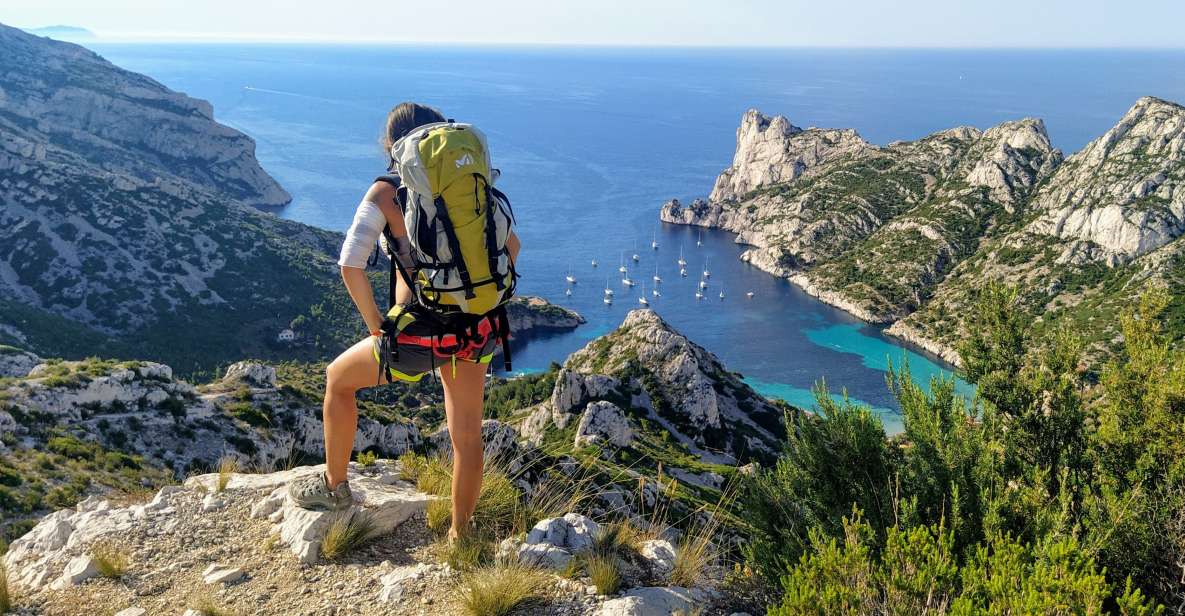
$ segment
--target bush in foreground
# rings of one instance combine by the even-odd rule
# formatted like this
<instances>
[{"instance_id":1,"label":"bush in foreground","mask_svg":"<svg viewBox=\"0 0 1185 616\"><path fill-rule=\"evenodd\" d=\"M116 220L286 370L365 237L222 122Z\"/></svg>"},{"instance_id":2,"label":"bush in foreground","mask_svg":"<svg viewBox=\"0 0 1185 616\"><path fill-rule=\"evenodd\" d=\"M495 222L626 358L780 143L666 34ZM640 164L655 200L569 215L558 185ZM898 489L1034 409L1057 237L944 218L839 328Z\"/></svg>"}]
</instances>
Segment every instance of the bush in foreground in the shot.
<instances>
[{"instance_id":1,"label":"bush in foreground","mask_svg":"<svg viewBox=\"0 0 1185 616\"><path fill-rule=\"evenodd\" d=\"M982 290L981 302L967 320L971 336L961 349L966 378L978 385L978 397L969 401L956 394L952 379L934 378L927 391L913 382L906 367L890 371L890 387L902 407L904 434L887 439L876 415L854 404L833 402L820 387L817 414L792 417L786 449L778 464L746 480L741 501L754 535L745 550L748 565L784 592L776 614L829 613L1083 613L1156 614L1185 601L1185 366L1185 351L1168 339L1160 323L1169 298L1162 292L1151 292L1122 317L1123 349L1094 376L1080 342L1067 330L1037 330L1020 316L1014 291L998 286Z\"/></svg>"}]
</instances>

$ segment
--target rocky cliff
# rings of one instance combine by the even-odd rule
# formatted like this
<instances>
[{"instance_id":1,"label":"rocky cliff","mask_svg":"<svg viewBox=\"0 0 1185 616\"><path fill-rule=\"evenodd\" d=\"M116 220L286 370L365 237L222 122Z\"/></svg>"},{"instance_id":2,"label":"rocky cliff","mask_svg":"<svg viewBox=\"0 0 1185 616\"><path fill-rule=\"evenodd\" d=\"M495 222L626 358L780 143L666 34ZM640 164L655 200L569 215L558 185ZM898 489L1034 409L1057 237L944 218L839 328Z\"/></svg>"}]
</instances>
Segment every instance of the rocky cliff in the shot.
<instances>
[{"instance_id":1,"label":"rocky cliff","mask_svg":"<svg viewBox=\"0 0 1185 616\"><path fill-rule=\"evenodd\" d=\"M1179 260L1175 244L1184 230L1185 197L1177 186L1182 174L1182 107L1147 97L1139 101L1108 133L1065 161L1037 118L1007 122L984 131L966 127L946 130L916 141L874 146L861 141L849 132L794 128L788 121L751 111L742 118L734 164L720 175L709 198L686 206L674 200L662 207L663 221L721 228L737 233L737 241L749 245L742 259L866 320L891 325L890 331L957 362L958 319L975 287L992 278L1042 291L1026 294L1034 315L1060 306L1084 319L1083 312L1125 301L1154 278L1160 284L1180 284L1168 272ZM1105 340L1111 330L1099 322L1084 333L1096 343ZM1137 278L1138 284L1119 283L1118 278ZM1059 318L1056 309L1045 321Z\"/></svg>"},{"instance_id":2,"label":"rocky cliff","mask_svg":"<svg viewBox=\"0 0 1185 616\"><path fill-rule=\"evenodd\" d=\"M49 355L75 357L97 354L166 361L186 372L240 357L270 355L277 332L295 322L304 327L307 358L319 356L315 341L345 343L358 331L333 263L340 235L275 218L252 207L283 204L289 197L257 164L252 139L215 121L209 104L172 91L146 77L117 68L85 48L0 27L0 204L0 340Z\"/></svg>"}]
</instances>

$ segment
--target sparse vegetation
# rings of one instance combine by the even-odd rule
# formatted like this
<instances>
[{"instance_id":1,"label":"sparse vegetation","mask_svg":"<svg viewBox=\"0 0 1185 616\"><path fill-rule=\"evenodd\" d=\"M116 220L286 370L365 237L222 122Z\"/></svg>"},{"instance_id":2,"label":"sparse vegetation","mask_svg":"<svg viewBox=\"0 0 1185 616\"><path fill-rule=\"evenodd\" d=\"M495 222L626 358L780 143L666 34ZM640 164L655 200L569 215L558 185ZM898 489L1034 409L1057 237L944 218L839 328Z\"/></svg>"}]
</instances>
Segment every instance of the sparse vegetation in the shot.
<instances>
[{"instance_id":1,"label":"sparse vegetation","mask_svg":"<svg viewBox=\"0 0 1185 616\"><path fill-rule=\"evenodd\" d=\"M330 560L339 559L374 538L376 528L370 516L362 511L347 511L339 515L331 522L321 543L320 553L323 558Z\"/></svg>"},{"instance_id":2,"label":"sparse vegetation","mask_svg":"<svg viewBox=\"0 0 1185 616\"><path fill-rule=\"evenodd\" d=\"M378 458L378 454L373 451L361 451L356 454L356 461L359 466L366 467L374 465Z\"/></svg>"},{"instance_id":3,"label":"sparse vegetation","mask_svg":"<svg viewBox=\"0 0 1185 616\"><path fill-rule=\"evenodd\" d=\"M234 474L238 472L239 468L237 459L231 456L225 456L219 460L217 471L217 475L215 488L215 492L218 493L225 491Z\"/></svg>"},{"instance_id":4,"label":"sparse vegetation","mask_svg":"<svg viewBox=\"0 0 1185 616\"><path fill-rule=\"evenodd\" d=\"M127 573L131 560L128 552L111 542L102 542L91 546L89 553L95 564L100 576L112 579L119 578Z\"/></svg>"},{"instance_id":5,"label":"sparse vegetation","mask_svg":"<svg viewBox=\"0 0 1185 616\"><path fill-rule=\"evenodd\" d=\"M622 579L618 562L615 554L594 551L582 557L584 567L592 584L596 587L598 593L602 595L613 595L621 588Z\"/></svg>"},{"instance_id":6,"label":"sparse vegetation","mask_svg":"<svg viewBox=\"0 0 1185 616\"><path fill-rule=\"evenodd\" d=\"M544 591L548 583L547 575L539 570L518 565L495 565L477 569L466 574L461 581L458 591L460 608L469 616L505 616L520 607L542 599Z\"/></svg>"},{"instance_id":7,"label":"sparse vegetation","mask_svg":"<svg viewBox=\"0 0 1185 616\"><path fill-rule=\"evenodd\" d=\"M451 522L451 499L447 497L441 497L429 502L426 508L426 525L432 532L438 535L444 535L449 529Z\"/></svg>"},{"instance_id":8,"label":"sparse vegetation","mask_svg":"<svg viewBox=\"0 0 1185 616\"><path fill-rule=\"evenodd\" d=\"M12 609L13 605L8 582L7 569L1 561L0 563L0 614L6 614ZM2 556L3 552L0 552L0 556Z\"/></svg>"},{"instance_id":9,"label":"sparse vegetation","mask_svg":"<svg viewBox=\"0 0 1185 616\"><path fill-rule=\"evenodd\" d=\"M189 601L189 608L197 612L202 616L239 616L238 613L222 606L212 595L203 593L195 596Z\"/></svg>"},{"instance_id":10,"label":"sparse vegetation","mask_svg":"<svg viewBox=\"0 0 1185 616\"><path fill-rule=\"evenodd\" d=\"M454 540L442 539L444 555L444 559L452 568L462 571L469 571L474 570L489 563L492 559L494 548L493 539L487 535L476 532L463 533Z\"/></svg>"}]
</instances>

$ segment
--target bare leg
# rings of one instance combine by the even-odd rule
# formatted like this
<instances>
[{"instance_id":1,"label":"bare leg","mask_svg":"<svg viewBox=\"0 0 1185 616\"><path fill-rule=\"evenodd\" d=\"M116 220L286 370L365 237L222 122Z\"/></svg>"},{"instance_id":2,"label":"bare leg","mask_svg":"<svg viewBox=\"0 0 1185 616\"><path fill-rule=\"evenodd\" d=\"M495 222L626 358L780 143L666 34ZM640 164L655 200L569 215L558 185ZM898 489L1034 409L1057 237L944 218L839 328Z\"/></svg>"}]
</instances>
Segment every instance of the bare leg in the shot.
<instances>
[{"instance_id":1,"label":"bare leg","mask_svg":"<svg viewBox=\"0 0 1185 616\"><path fill-rule=\"evenodd\" d=\"M440 367L444 390L446 417L453 449L452 503L452 527L448 535L453 538L464 533L472 516L481 488L483 469L483 447L481 430L485 377L488 365L457 361L454 377L451 364Z\"/></svg>"},{"instance_id":2,"label":"bare leg","mask_svg":"<svg viewBox=\"0 0 1185 616\"><path fill-rule=\"evenodd\" d=\"M323 410L323 420L328 484L331 490L346 480L346 472L353 447L357 425L357 409L355 395L358 389L374 386L379 380L378 365L373 354L373 338L367 338L357 343L338 356L327 368L327 379Z\"/></svg>"}]
</instances>

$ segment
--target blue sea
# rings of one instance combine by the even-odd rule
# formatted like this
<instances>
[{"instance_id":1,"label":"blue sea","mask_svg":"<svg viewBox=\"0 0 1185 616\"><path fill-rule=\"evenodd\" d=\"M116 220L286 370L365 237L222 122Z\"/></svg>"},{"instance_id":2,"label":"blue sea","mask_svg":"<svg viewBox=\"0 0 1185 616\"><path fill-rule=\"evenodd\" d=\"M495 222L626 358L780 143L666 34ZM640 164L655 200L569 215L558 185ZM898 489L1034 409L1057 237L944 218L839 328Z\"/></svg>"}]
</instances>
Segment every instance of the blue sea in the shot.
<instances>
[{"instance_id":1,"label":"blue sea","mask_svg":"<svg viewBox=\"0 0 1185 616\"><path fill-rule=\"evenodd\" d=\"M122 67L148 74L168 86L213 102L216 118L255 137L261 162L295 197L278 215L324 228L344 231L363 192L385 166L378 142L386 112L399 101L412 100L439 106L449 117L478 124L488 133L502 188L512 199L523 241L521 290L578 310L589 322L575 331L518 345L514 351L516 370L540 371L619 324L644 291L623 287L617 269L624 258L633 280L643 282L651 307L691 339L712 351L763 394L811 408L813 385L825 381L835 396L846 395L881 412L890 431L901 429L897 407L885 384L887 366L907 362L917 380L953 373L951 367L737 260L742 249L729 233L708 231L698 229L658 224L657 209L669 198L689 199L707 194L716 175L731 162L739 118L748 107L786 116L798 126L850 127L875 144L914 138L961 124L981 127L1027 116L1043 117L1055 144L1069 154L1106 130L1143 94L1185 102L1185 51L1106 51L802 50L192 44L91 44L87 45ZM711 271L705 300L693 297L700 270ZM687 279L677 274L680 249L689 263ZM606 284L617 292L612 306L601 301ZM651 296L656 270L661 297ZM970 396L973 388L960 381L960 390Z\"/></svg>"}]
</instances>

